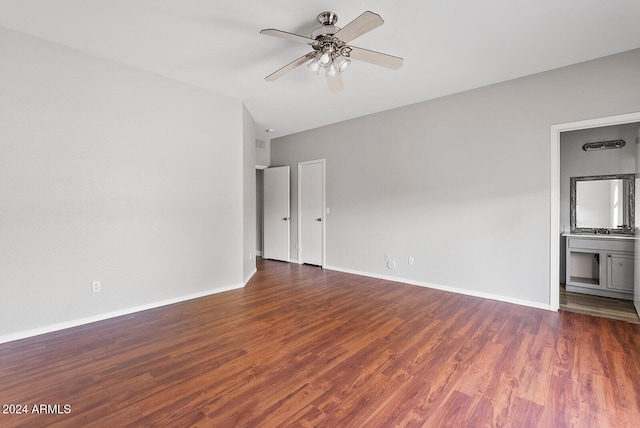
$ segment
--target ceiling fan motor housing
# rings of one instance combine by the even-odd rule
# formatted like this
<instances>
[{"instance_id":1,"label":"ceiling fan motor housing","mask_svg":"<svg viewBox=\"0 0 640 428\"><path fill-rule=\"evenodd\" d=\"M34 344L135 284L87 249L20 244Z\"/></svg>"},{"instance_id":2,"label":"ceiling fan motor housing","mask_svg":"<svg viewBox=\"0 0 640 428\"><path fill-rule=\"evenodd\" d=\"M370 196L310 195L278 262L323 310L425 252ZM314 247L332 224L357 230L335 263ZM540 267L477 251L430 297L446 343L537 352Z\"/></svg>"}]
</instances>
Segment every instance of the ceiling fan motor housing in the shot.
<instances>
[{"instance_id":1,"label":"ceiling fan motor housing","mask_svg":"<svg viewBox=\"0 0 640 428\"><path fill-rule=\"evenodd\" d=\"M311 38L318 40L320 38L324 36L332 36L338 32L341 29L335 25L338 20L338 16L334 12L326 11L321 13L316 17L321 26L315 29L311 34Z\"/></svg>"},{"instance_id":2,"label":"ceiling fan motor housing","mask_svg":"<svg viewBox=\"0 0 640 428\"><path fill-rule=\"evenodd\" d=\"M336 24L338 20L338 16L334 12L328 11L326 11L321 13L317 16L317 20L323 25L334 25Z\"/></svg>"}]
</instances>

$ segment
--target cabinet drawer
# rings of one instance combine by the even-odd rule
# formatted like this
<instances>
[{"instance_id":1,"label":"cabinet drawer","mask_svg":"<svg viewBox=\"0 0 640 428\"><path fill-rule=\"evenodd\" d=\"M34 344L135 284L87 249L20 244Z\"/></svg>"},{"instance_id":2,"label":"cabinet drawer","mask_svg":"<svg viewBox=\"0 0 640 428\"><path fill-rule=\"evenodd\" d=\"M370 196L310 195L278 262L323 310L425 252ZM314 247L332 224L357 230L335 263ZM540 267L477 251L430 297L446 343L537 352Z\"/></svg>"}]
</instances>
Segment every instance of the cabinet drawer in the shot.
<instances>
[{"instance_id":1,"label":"cabinet drawer","mask_svg":"<svg viewBox=\"0 0 640 428\"><path fill-rule=\"evenodd\" d=\"M633 240L598 239L576 238L570 237L568 241L569 248L600 250L610 251L633 252L634 250L634 244Z\"/></svg>"}]
</instances>

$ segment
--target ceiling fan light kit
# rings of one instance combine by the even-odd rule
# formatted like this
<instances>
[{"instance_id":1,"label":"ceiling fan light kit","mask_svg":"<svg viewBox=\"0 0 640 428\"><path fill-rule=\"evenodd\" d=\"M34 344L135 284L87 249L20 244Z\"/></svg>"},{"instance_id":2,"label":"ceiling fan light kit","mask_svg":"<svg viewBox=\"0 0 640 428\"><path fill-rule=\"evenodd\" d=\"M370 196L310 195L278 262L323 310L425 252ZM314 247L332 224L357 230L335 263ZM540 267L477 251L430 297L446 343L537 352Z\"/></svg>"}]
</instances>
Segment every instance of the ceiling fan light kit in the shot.
<instances>
[{"instance_id":1,"label":"ceiling fan light kit","mask_svg":"<svg viewBox=\"0 0 640 428\"><path fill-rule=\"evenodd\" d=\"M340 92L343 88L341 74L348 69L352 59L356 59L391 69L397 69L401 67L403 62L402 58L348 45L347 43L379 26L384 23L381 17L373 12L367 11L342 28L336 26L338 16L333 12L326 11L319 14L317 19L321 26L312 31L311 38L275 29L264 29L260 33L294 41L309 44L313 50L266 77L266 81L273 81L290 71L305 63L312 72L319 74L323 69L331 92Z\"/></svg>"}]
</instances>

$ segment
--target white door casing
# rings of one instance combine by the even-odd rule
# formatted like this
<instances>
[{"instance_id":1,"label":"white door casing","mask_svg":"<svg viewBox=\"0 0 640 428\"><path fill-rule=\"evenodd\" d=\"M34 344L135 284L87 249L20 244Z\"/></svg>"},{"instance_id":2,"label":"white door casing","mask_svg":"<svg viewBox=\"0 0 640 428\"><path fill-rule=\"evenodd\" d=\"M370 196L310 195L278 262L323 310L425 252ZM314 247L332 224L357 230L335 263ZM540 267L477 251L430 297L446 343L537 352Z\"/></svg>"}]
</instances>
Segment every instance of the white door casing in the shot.
<instances>
[{"instance_id":1,"label":"white door casing","mask_svg":"<svg viewBox=\"0 0 640 428\"><path fill-rule=\"evenodd\" d=\"M550 205L550 245L549 252L550 256L549 263L549 309L555 311L559 309L559 291L560 233L560 208L559 204L560 194L560 133L569 131L638 122L640 122L640 112L624 114L552 125L550 135L550 153L551 157L550 191L551 196ZM636 257L635 266L635 275L640 275L640 262L638 255L640 248L640 243L636 237L635 253ZM640 278L636 276L635 281L636 290L638 290L638 282ZM639 222L636 220L636 228ZM636 299L638 295L636 291Z\"/></svg>"},{"instance_id":2,"label":"white door casing","mask_svg":"<svg viewBox=\"0 0 640 428\"><path fill-rule=\"evenodd\" d=\"M325 233L326 229L325 202L325 159L298 163L298 170L298 256L298 261L302 263L324 266L325 262Z\"/></svg>"},{"instance_id":3,"label":"white door casing","mask_svg":"<svg viewBox=\"0 0 640 428\"><path fill-rule=\"evenodd\" d=\"M638 233L638 218L640 211L639 212L640 204L640 199L637 194L639 188L640 180L639 181L640 173L640 126L638 129L636 140L636 174L635 187L636 191L635 206L636 223L634 226L636 227L634 261L634 305L637 313L640 317L640 243Z\"/></svg>"},{"instance_id":4,"label":"white door casing","mask_svg":"<svg viewBox=\"0 0 640 428\"><path fill-rule=\"evenodd\" d=\"M285 261L290 262L290 166L267 168L263 170L263 185L264 189L263 196L263 258Z\"/></svg>"}]
</instances>

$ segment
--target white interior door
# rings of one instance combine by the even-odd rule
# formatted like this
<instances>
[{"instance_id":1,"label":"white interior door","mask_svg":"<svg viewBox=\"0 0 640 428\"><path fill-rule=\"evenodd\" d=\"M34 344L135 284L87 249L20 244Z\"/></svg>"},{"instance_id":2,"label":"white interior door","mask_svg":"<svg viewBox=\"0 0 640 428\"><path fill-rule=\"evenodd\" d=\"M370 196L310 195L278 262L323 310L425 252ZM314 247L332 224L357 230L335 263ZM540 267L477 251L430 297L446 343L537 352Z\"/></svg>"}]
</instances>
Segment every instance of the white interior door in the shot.
<instances>
[{"instance_id":1,"label":"white interior door","mask_svg":"<svg viewBox=\"0 0 640 428\"><path fill-rule=\"evenodd\" d=\"M639 317L640 315L640 243L638 233L636 232L634 254L635 254L634 277L634 304ZM639 216L640 218L640 197L637 196L640 183L640 179L636 178L635 185L636 192L635 205L635 223L636 231L638 230L638 225L640 221ZM639 127L636 139L636 177L639 177L640 167L640 129Z\"/></svg>"},{"instance_id":2,"label":"white interior door","mask_svg":"<svg viewBox=\"0 0 640 428\"><path fill-rule=\"evenodd\" d=\"M287 166L281 167L267 168L263 170L263 216L264 220L263 225L263 258L285 261L290 261L290 168Z\"/></svg>"},{"instance_id":3,"label":"white interior door","mask_svg":"<svg viewBox=\"0 0 640 428\"><path fill-rule=\"evenodd\" d=\"M303 162L299 163L298 173L299 179L299 194L298 202L299 221L298 240L299 262L321 266L324 265L325 209L325 163L323 159L317 161Z\"/></svg>"}]
</instances>

